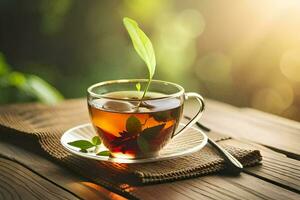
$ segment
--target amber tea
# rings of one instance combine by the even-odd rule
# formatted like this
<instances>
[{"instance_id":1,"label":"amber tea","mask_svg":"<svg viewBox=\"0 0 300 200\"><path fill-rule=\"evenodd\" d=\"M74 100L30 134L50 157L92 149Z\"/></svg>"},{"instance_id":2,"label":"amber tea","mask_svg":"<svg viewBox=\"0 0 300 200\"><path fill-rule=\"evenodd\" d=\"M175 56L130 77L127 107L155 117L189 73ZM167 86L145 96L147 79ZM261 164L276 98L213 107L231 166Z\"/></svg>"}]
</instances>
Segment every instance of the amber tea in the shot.
<instances>
[{"instance_id":1,"label":"amber tea","mask_svg":"<svg viewBox=\"0 0 300 200\"><path fill-rule=\"evenodd\" d=\"M120 92L112 92L105 95L110 98L126 99L126 101L102 98L103 99L95 99L88 102L89 110L92 122L97 132L105 146L110 150L112 156L122 158L130 158L149 157L154 155L168 143L177 128L183 108L181 100L177 98L151 100L147 101L147 99L156 98L164 95L163 94L151 92L148 92L144 101L138 106L137 105L138 101L129 101L131 100L138 99L139 92L133 91L124 91Z\"/></svg>"}]
</instances>

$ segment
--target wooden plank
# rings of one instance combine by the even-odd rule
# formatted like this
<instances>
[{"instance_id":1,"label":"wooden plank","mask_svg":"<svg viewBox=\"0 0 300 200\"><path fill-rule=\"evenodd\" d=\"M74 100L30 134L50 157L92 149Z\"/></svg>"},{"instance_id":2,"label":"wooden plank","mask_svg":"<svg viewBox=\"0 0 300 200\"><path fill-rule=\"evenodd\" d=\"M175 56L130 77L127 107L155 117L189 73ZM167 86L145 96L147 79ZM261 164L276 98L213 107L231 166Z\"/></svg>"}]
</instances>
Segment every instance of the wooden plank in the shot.
<instances>
[{"instance_id":1,"label":"wooden plank","mask_svg":"<svg viewBox=\"0 0 300 200\"><path fill-rule=\"evenodd\" d=\"M295 121L278 116L260 111L254 109L248 108L242 108L241 110L246 116L251 118L259 123L262 123L263 126L267 127L271 125L273 129L281 132L282 133L292 133L292 134L300 136L300 122ZM300 152L296 149L295 152L290 152L285 149L279 148L275 145L273 146L267 146L270 148L283 153L290 157L294 158L295 159L300 160L300 155L299 157Z\"/></svg>"},{"instance_id":2,"label":"wooden plank","mask_svg":"<svg viewBox=\"0 0 300 200\"><path fill-rule=\"evenodd\" d=\"M286 126L279 125L278 123L270 123L270 121L264 120L262 118L258 119L254 116L245 114L242 109L239 109L230 105L210 100L206 100L206 104L207 104L205 113L203 114L203 118L200 120L203 124L216 131L236 138L241 138L271 147L274 149L277 149L286 154L294 158L300 159L300 146L299 144L300 138L299 129L292 127L298 122L294 122L293 126L289 126L289 124L282 121ZM196 102L188 102L185 107L186 108L186 112L190 117L195 111Z\"/></svg>"},{"instance_id":3,"label":"wooden plank","mask_svg":"<svg viewBox=\"0 0 300 200\"><path fill-rule=\"evenodd\" d=\"M247 174L242 173L239 177L233 177L217 175L201 177L193 179L186 180L178 182L168 183L157 185L152 185L140 187L130 188L131 192L135 194L138 197L142 199L156 200L157 199L163 200L172 199L176 200L177 199L215 199L230 200L234 199L238 200L241 199L245 200L260 199L281 199L285 200L287 199L291 200L300 198L300 195L291 191L282 188L254 177Z\"/></svg>"},{"instance_id":4,"label":"wooden plank","mask_svg":"<svg viewBox=\"0 0 300 200\"><path fill-rule=\"evenodd\" d=\"M46 154L40 151L39 152L40 148L37 144L27 140L27 139L20 136L18 140L14 140L11 138L11 134L7 134L1 131L0 138L0 154L5 156L12 160L15 160L23 164L28 167L33 171L44 178L45 180L49 180L65 190L70 192L82 199L116 199L121 200L126 198L119 195L108 190L103 187L92 183L88 180L75 174L63 167L50 160Z\"/></svg>"},{"instance_id":5,"label":"wooden plank","mask_svg":"<svg viewBox=\"0 0 300 200\"><path fill-rule=\"evenodd\" d=\"M229 141L223 141L219 143L223 144L232 145L238 147L242 144L244 148L253 149L259 149L263 157L262 165L254 167L244 169L244 172L264 180L300 194L300 161L295 160L287 157L283 154L275 152L274 151L260 145L247 142L248 141L238 141L233 140Z\"/></svg>"},{"instance_id":6,"label":"wooden plank","mask_svg":"<svg viewBox=\"0 0 300 200\"><path fill-rule=\"evenodd\" d=\"M19 164L10 160L0 157L0 199L44 199L78 199L78 197L46 180L42 178L26 168Z\"/></svg>"},{"instance_id":7,"label":"wooden plank","mask_svg":"<svg viewBox=\"0 0 300 200\"><path fill-rule=\"evenodd\" d=\"M273 157L269 157L265 156L264 158L263 165L250 168L245 170L246 172L259 178L275 184L285 188L296 192L300 194L300 163L295 161L294 165L290 163L283 159L278 160Z\"/></svg>"},{"instance_id":8,"label":"wooden plank","mask_svg":"<svg viewBox=\"0 0 300 200\"><path fill-rule=\"evenodd\" d=\"M266 122L272 123L274 126L274 124L278 124L280 127L280 128L284 127L289 128L295 131L295 134L300 134L300 123L297 121L296 121L272 114L261 111L255 109L249 108L241 108L241 111L249 116L253 116L256 120L262 120Z\"/></svg>"}]
</instances>

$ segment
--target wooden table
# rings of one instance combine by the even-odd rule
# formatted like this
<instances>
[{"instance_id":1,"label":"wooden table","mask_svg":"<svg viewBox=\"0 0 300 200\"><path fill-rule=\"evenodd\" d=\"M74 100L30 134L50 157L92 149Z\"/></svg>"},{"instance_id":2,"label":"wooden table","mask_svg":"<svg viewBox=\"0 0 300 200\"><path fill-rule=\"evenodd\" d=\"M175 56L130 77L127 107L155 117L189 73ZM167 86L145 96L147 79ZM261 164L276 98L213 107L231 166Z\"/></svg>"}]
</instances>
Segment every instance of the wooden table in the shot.
<instances>
[{"instance_id":1,"label":"wooden table","mask_svg":"<svg viewBox=\"0 0 300 200\"><path fill-rule=\"evenodd\" d=\"M223 199L282 199L287 200L300 198L300 123L285 119L247 108L238 108L207 99L207 108L203 117L202 123L214 130L231 136L261 150L263 157L263 165L245 169L239 177L232 177L224 175L212 175L176 182L138 187L132 188L132 192L138 197L142 199ZM123 199L127 198L110 191L99 185L94 184L83 178L58 165L46 156L36 145L22 137L17 141L11 139L8 133L1 132L0 137L0 199L98 199ZM189 103L186 107L187 113L192 114L193 103Z\"/></svg>"}]
</instances>

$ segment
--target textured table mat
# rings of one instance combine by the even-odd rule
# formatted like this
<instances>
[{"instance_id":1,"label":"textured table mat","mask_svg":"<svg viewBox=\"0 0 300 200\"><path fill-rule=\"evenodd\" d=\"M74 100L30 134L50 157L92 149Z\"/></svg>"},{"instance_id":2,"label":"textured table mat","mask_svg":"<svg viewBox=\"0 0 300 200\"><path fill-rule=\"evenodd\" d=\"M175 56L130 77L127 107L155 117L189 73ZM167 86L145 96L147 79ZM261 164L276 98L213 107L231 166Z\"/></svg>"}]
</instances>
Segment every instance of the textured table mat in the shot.
<instances>
[{"instance_id":1,"label":"textured table mat","mask_svg":"<svg viewBox=\"0 0 300 200\"><path fill-rule=\"evenodd\" d=\"M0 107L0 124L2 128L7 128L14 131L2 132L12 134L17 138L19 134L26 135L40 144L41 148L57 161L83 176L103 186L122 192L129 192L131 186L138 184L155 183L171 181L194 177L220 171L226 168L224 161L211 147L207 146L200 151L184 157L154 163L136 164L119 164L90 160L73 155L66 151L60 143L60 138L64 131L74 126L89 122L86 100L80 99L76 100L68 100L56 106L48 106L40 104L24 104L4 106ZM215 133L209 133L209 137L217 141L227 140L225 148L237 158L245 166L251 166L260 162L262 158L259 150L251 150L243 149L242 142L238 147L230 146L231 138Z\"/></svg>"}]
</instances>

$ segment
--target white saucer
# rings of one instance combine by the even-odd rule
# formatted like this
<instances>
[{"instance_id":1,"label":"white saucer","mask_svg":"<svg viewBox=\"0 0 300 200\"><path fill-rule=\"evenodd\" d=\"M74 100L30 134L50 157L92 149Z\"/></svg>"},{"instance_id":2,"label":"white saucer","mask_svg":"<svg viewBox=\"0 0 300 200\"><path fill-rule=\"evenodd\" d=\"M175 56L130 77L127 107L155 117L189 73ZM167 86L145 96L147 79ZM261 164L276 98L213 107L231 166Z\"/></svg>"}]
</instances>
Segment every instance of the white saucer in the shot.
<instances>
[{"instance_id":1,"label":"white saucer","mask_svg":"<svg viewBox=\"0 0 300 200\"><path fill-rule=\"evenodd\" d=\"M142 163L160 161L178 157L193 153L203 148L207 143L207 135L200 130L195 128L191 128L174 138L161 150L157 156L148 158L138 159L120 158L116 158L108 156L104 156L96 155L96 153L91 152L85 153L80 151L80 149L72 146L67 143L77 140L88 140L90 141L93 136L96 136L96 132L91 124L84 124L72 128L66 131L62 136L60 141L64 148L70 152L76 155L87 158L97 160L109 162L120 163ZM107 150L102 144L99 149L100 151ZM185 124L180 124L177 130L180 130Z\"/></svg>"}]
</instances>

